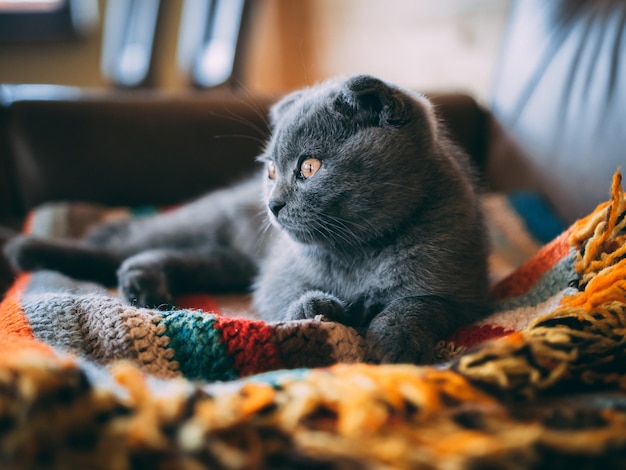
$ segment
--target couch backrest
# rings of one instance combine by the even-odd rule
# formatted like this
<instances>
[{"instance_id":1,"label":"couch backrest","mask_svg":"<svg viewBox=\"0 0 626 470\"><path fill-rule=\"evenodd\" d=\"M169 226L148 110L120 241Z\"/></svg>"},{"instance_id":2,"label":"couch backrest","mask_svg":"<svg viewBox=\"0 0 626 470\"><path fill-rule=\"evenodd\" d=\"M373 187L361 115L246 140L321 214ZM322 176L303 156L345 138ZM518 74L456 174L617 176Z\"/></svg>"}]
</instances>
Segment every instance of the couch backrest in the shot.
<instances>
[{"instance_id":1,"label":"couch backrest","mask_svg":"<svg viewBox=\"0 0 626 470\"><path fill-rule=\"evenodd\" d=\"M17 97L5 100L1 111L5 121L4 138L4 158L11 190L5 189L12 201L0 208L20 216L38 204L55 200L80 200L116 205L168 204L197 196L209 188L226 184L250 172L267 135L266 113L269 101L241 99L229 95L194 93L171 95L155 92L86 92L74 89L71 95L52 90L41 96L16 91L19 87L4 87Z\"/></svg>"},{"instance_id":2,"label":"couch backrest","mask_svg":"<svg viewBox=\"0 0 626 470\"><path fill-rule=\"evenodd\" d=\"M5 150L0 156L0 178L4 177L7 184L0 189L0 220L6 215L21 216L36 205L55 200L80 200L112 205L173 204L194 197L210 189L228 184L250 173L256 167L255 158L261 151L268 133L266 114L272 100L264 98L238 97L231 94L189 93L170 95L158 92L86 92L74 89L52 89L39 96L25 88L4 86L5 98L0 110L0 119L4 119L3 139L0 144ZM465 95L447 94L433 97L442 119L448 123L453 137L480 163L484 154L487 116L473 99ZM7 168L3 177L2 164Z\"/></svg>"},{"instance_id":3,"label":"couch backrest","mask_svg":"<svg viewBox=\"0 0 626 470\"><path fill-rule=\"evenodd\" d=\"M503 133L495 133L497 138L490 157L490 179L498 186L505 189L517 186L533 187L545 193L555 207L566 219L571 220L586 214L598 203L607 199L612 174L621 165L626 171L626 2L622 0L518 0L513 5L493 93L492 110Z\"/></svg>"}]
</instances>

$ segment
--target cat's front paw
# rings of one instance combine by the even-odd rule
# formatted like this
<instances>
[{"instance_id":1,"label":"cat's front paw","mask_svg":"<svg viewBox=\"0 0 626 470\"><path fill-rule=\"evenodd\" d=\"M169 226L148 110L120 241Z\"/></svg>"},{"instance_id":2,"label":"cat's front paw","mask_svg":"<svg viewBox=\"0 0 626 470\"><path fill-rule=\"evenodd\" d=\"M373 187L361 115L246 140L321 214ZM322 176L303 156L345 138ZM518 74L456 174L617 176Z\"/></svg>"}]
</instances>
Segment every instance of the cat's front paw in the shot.
<instances>
[{"instance_id":1,"label":"cat's front paw","mask_svg":"<svg viewBox=\"0 0 626 470\"><path fill-rule=\"evenodd\" d=\"M288 320L295 320L312 319L319 315L321 315L331 320L341 322L345 314L345 309L343 304L340 300L333 296L320 291L311 291L305 293L297 300L292 303L289 307L286 315Z\"/></svg>"},{"instance_id":2,"label":"cat's front paw","mask_svg":"<svg viewBox=\"0 0 626 470\"><path fill-rule=\"evenodd\" d=\"M173 303L173 298L170 292L166 274L158 262L149 260L139 255L125 260L117 272L119 293L123 297L132 305L140 307L145 307L163 309L168 309L172 307Z\"/></svg>"},{"instance_id":3,"label":"cat's front paw","mask_svg":"<svg viewBox=\"0 0 626 470\"><path fill-rule=\"evenodd\" d=\"M379 316L373 319L369 326L365 337L368 361L395 364L401 363L424 364L432 363L434 359L434 346L433 339L416 327L410 327L394 322L392 317Z\"/></svg>"}]
</instances>

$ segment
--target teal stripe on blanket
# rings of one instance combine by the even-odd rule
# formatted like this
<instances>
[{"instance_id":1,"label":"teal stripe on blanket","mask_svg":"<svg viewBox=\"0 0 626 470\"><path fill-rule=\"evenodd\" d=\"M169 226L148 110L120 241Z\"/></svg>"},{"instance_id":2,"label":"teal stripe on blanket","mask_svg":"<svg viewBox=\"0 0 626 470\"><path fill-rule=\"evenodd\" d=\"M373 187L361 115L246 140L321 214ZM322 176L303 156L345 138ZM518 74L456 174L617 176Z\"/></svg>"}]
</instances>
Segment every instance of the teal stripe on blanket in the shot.
<instances>
[{"instance_id":1,"label":"teal stripe on blanket","mask_svg":"<svg viewBox=\"0 0 626 470\"><path fill-rule=\"evenodd\" d=\"M225 344L221 341L222 337L221 331L215 327L216 321L216 315L192 310L175 310L162 313L162 319L160 323L166 327L165 335L171 339L168 347L174 350L175 354L174 360L178 361L180 365L179 371L187 378L194 380L231 380L238 377L233 368L233 360L228 356Z\"/></svg>"}]
</instances>

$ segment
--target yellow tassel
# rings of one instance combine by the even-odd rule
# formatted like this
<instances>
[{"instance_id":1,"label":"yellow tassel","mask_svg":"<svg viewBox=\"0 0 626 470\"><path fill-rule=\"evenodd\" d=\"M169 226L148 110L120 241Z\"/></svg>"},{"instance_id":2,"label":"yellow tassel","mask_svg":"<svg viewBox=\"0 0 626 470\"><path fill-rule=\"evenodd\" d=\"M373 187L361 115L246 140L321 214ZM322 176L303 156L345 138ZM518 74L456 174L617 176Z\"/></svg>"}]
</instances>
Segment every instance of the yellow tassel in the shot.
<instances>
[{"instance_id":1,"label":"yellow tassel","mask_svg":"<svg viewBox=\"0 0 626 470\"><path fill-rule=\"evenodd\" d=\"M538 318L526 329L499 341L495 341L474 353L467 354L460 359L457 367L467 378L507 389L517 389L520 394L531 397L539 390L548 388L558 382L575 379L585 382L626 383L619 374L612 378L588 373L596 370L595 366L615 362L617 354L624 355L626 346L626 195L621 187L622 178L619 170L614 176L611 191L611 200L598 206L596 210L587 217L573 225L569 243L578 249L574 268L580 277L581 291L574 295L564 297L559 308Z\"/></svg>"}]
</instances>

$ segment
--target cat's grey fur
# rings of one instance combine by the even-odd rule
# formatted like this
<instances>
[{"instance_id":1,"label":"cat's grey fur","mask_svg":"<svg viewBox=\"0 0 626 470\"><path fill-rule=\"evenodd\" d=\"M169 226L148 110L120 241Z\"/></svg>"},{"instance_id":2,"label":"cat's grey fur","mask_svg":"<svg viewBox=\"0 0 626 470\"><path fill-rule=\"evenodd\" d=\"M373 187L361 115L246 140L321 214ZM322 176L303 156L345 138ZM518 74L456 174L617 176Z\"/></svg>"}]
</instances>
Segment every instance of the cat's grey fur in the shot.
<instances>
[{"instance_id":1,"label":"cat's grey fur","mask_svg":"<svg viewBox=\"0 0 626 470\"><path fill-rule=\"evenodd\" d=\"M96 229L80 243L20 237L9 243L5 251L14 266L23 270L56 269L69 275L109 283L117 283L124 298L143 307L171 304L174 295L186 291L229 291L253 288L255 309L267 320L305 319L321 315L363 330L372 360L386 362L427 362L433 359L434 342L487 312L487 243L479 201L472 183L472 172L466 155L448 139L427 98L367 75L334 80L288 95L271 108L272 136L259 160L266 166L262 173L234 187L215 192L172 212L149 218L107 224ZM313 176L305 180L299 169L303 158L317 158L322 164ZM267 165L275 165L275 179L268 178Z\"/></svg>"}]
</instances>

